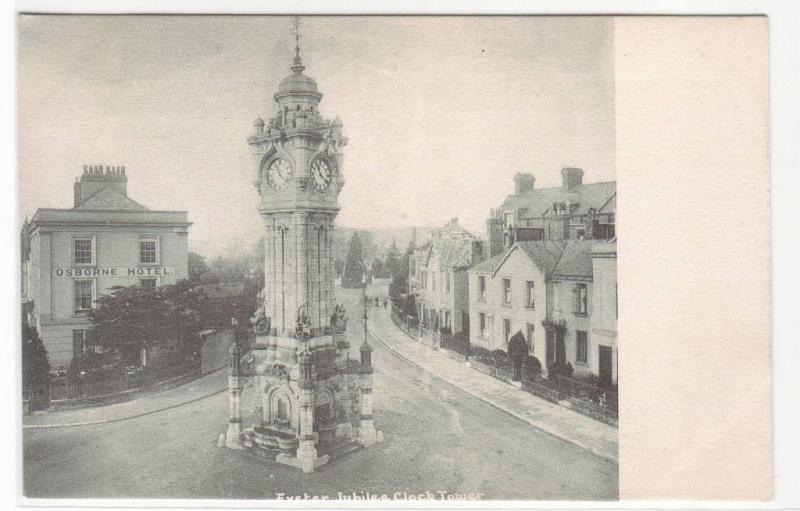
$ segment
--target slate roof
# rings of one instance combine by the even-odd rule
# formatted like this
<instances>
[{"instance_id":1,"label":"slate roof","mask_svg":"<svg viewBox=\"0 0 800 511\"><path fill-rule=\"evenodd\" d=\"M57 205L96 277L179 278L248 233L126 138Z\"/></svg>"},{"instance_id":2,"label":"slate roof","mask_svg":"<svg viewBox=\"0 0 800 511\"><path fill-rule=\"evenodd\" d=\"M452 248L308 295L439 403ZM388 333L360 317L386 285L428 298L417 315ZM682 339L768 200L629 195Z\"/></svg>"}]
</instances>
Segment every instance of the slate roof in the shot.
<instances>
[{"instance_id":1,"label":"slate roof","mask_svg":"<svg viewBox=\"0 0 800 511\"><path fill-rule=\"evenodd\" d=\"M494 273L499 269L512 251L520 250L527 254L536 265L541 268L546 278L557 277L575 277L592 278L593 273L591 252L593 245L600 243L608 244L607 240L576 240L556 241L547 240L543 241L532 241L518 242L510 249L472 267L470 271L485 273Z\"/></svg>"},{"instance_id":2,"label":"slate roof","mask_svg":"<svg viewBox=\"0 0 800 511\"><path fill-rule=\"evenodd\" d=\"M146 207L129 198L111 186L102 189L84 201L74 209L81 210L117 210L140 211L147 211Z\"/></svg>"},{"instance_id":3,"label":"slate roof","mask_svg":"<svg viewBox=\"0 0 800 511\"><path fill-rule=\"evenodd\" d=\"M495 270L505 258L507 252L503 252L489 259L479 263L471 267L470 271L485 273L493 273Z\"/></svg>"},{"instance_id":4,"label":"slate roof","mask_svg":"<svg viewBox=\"0 0 800 511\"><path fill-rule=\"evenodd\" d=\"M555 277L586 277L591 278L593 274L591 253L593 244L600 243L607 243L603 240L601 241L591 240L570 240L567 244L560 259L551 275Z\"/></svg>"},{"instance_id":5,"label":"slate roof","mask_svg":"<svg viewBox=\"0 0 800 511\"><path fill-rule=\"evenodd\" d=\"M438 252L440 266L449 268L460 267L466 267L470 265L472 256L471 239L447 239L441 241L436 248Z\"/></svg>"},{"instance_id":6,"label":"slate roof","mask_svg":"<svg viewBox=\"0 0 800 511\"><path fill-rule=\"evenodd\" d=\"M535 189L530 193L518 196L512 195L506 198L501 207L503 209L521 209L520 215L522 219L531 218L537 218L550 215L553 203L568 202L579 204L573 215L586 215L591 207L599 210L605 206L616 193L616 181L603 182L577 185L569 189L561 187ZM604 212L609 211L607 206Z\"/></svg>"},{"instance_id":7,"label":"slate roof","mask_svg":"<svg viewBox=\"0 0 800 511\"><path fill-rule=\"evenodd\" d=\"M565 245L569 242L559 241L551 241L530 241L520 242L516 244L520 249L527 253L530 258L542 269L545 276L550 276L555 270L560 260L563 256Z\"/></svg>"}]
</instances>

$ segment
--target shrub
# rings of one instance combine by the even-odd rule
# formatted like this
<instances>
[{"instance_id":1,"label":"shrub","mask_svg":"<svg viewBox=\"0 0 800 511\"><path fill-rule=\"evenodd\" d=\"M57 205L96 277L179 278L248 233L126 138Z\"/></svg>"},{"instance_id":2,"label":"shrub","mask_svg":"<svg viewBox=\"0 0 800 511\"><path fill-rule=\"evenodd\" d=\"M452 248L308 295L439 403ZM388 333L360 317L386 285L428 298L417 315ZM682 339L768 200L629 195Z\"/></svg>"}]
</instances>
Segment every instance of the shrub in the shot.
<instances>
[{"instance_id":1,"label":"shrub","mask_svg":"<svg viewBox=\"0 0 800 511\"><path fill-rule=\"evenodd\" d=\"M468 337L462 332L461 332L452 336L444 337L442 339L441 346L449 350L454 351L463 355L468 356L470 355L470 345Z\"/></svg>"},{"instance_id":2,"label":"shrub","mask_svg":"<svg viewBox=\"0 0 800 511\"><path fill-rule=\"evenodd\" d=\"M528 379L535 380L540 376L542 367L540 361L536 357L528 355L523 361L523 378Z\"/></svg>"},{"instance_id":3,"label":"shrub","mask_svg":"<svg viewBox=\"0 0 800 511\"><path fill-rule=\"evenodd\" d=\"M548 379L555 381L557 380L557 376L561 375L570 378L572 377L574 370L571 364L572 363L560 361L552 364L548 367Z\"/></svg>"}]
</instances>

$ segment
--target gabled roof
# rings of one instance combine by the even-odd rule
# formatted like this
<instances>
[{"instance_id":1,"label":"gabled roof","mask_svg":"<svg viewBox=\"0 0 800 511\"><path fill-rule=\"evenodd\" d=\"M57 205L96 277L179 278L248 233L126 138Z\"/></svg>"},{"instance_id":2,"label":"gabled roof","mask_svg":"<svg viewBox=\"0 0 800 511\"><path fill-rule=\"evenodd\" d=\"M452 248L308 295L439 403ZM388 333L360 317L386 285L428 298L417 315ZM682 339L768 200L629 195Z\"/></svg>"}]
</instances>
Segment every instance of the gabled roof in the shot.
<instances>
[{"instance_id":1,"label":"gabled roof","mask_svg":"<svg viewBox=\"0 0 800 511\"><path fill-rule=\"evenodd\" d=\"M471 267L470 271L485 273L493 273L500 263L504 260L506 256L506 252L504 252L489 259L479 263Z\"/></svg>"},{"instance_id":2,"label":"gabled roof","mask_svg":"<svg viewBox=\"0 0 800 511\"><path fill-rule=\"evenodd\" d=\"M102 189L84 201L74 209L81 210L118 210L141 211L147 211L146 207L133 200L114 188L109 186Z\"/></svg>"},{"instance_id":3,"label":"gabled roof","mask_svg":"<svg viewBox=\"0 0 800 511\"><path fill-rule=\"evenodd\" d=\"M535 189L531 192L523 195L512 195L506 198L501 207L503 209L521 209L520 218L538 218L552 214L552 203L570 202L578 205L578 209L571 214L578 215L587 214L590 208L601 209L616 193L616 181L604 182L576 185L569 189L561 187Z\"/></svg>"},{"instance_id":4,"label":"gabled roof","mask_svg":"<svg viewBox=\"0 0 800 511\"><path fill-rule=\"evenodd\" d=\"M599 210L598 212L603 213L615 213L616 209L616 192Z\"/></svg>"},{"instance_id":5,"label":"gabled roof","mask_svg":"<svg viewBox=\"0 0 800 511\"><path fill-rule=\"evenodd\" d=\"M526 255L542 272L546 278L559 277L587 278L591 279L593 274L592 259L592 246L599 244L608 245L608 240L574 240L558 241L546 240L544 241L531 241L517 242L508 250L472 267L470 271L485 273L491 273L493 277L513 253L517 251Z\"/></svg>"},{"instance_id":6,"label":"gabled roof","mask_svg":"<svg viewBox=\"0 0 800 511\"><path fill-rule=\"evenodd\" d=\"M556 267L562 254L564 247L564 242L560 241L528 241L515 243L504 255L504 257L494 269L492 275L496 274L513 252L520 251L523 253L541 270L545 277L549 277Z\"/></svg>"},{"instance_id":7,"label":"gabled roof","mask_svg":"<svg viewBox=\"0 0 800 511\"><path fill-rule=\"evenodd\" d=\"M423 266L427 267L430 263L430 259L435 250L441 268L464 268L469 267L472 263L472 242L478 239L468 231L459 225L454 219L439 230L439 234L425 247Z\"/></svg>"}]
</instances>

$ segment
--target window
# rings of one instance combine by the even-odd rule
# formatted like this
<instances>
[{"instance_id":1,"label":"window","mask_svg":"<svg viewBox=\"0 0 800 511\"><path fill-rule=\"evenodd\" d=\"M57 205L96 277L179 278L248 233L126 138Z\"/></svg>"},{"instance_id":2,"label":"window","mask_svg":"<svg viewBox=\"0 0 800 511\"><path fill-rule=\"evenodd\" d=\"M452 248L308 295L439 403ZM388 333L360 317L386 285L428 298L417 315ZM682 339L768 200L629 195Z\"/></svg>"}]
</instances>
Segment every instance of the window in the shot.
<instances>
[{"instance_id":1,"label":"window","mask_svg":"<svg viewBox=\"0 0 800 511\"><path fill-rule=\"evenodd\" d=\"M580 331L576 330L576 362L586 364L588 361L588 348L587 331Z\"/></svg>"},{"instance_id":2,"label":"window","mask_svg":"<svg viewBox=\"0 0 800 511\"><path fill-rule=\"evenodd\" d=\"M144 288L149 290L153 290L156 289L157 285L157 279L155 278L140 278L139 281L140 286Z\"/></svg>"},{"instance_id":3,"label":"window","mask_svg":"<svg viewBox=\"0 0 800 511\"><path fill-rule=\"evenodd\" d=\"M485 276L479 276L478 278L479 290L479 300L481 301L485 301L486 299L486 280Z\"/></svg>"},{"instance_id":4,"label":"window","mask_svg":"<svg viewBox=\"0 0 800 511\"><path fill-rule=\"evenodd\" d=\"M444 326L448 328L452 328L451 321L451 315L450 311L445 311L444 314Z\"/></svg>"},{"instance_id":5,"label":"window","mask_svg":"<svg viewBox=\"0 0 800 511\"><path fill-rule=\"evenodd\" d=\"M587 286L585 283L580 283L575 285L573 289L573 294L574 304L573 310L575 314L583 315L587 315L588 306L587 299L588 301Z\"/></svg>"},{"instance_id":6,"label":"window","mask_svg":"<svg viewBox=\"0 0 800 511\"><path fill-rule=\"evenodd\" d=\"M511 293L511 279L503 279L502 283L503 287L503 302L506 306L511 304L512 291Z\"/></svg>"},{"instance_id":7,"label":"window","mask_svg":"<svg viewBox=\"0 0 800 511\"><path fill-rule=\"evenodd\" d=\"M80 358L80 356L86 353L85 334L85 330L72 330L73 354L74 359Z\"/></svg>"},{"instance_id":8,"label":"window","mask_svg":"<svg viewBox=\"0 0 800 511\"><path fill-rule=\"evenodd\" d=\"M92 308L94 299L94 284L92 280L75 280L74 282L75 312L84 312L89 310Z\"/></svg>"},{"instance_id":9,"label":"window","mask_svg":"<svg viewBox=\"0 0 800 511\"><path fill-rule=\"evenodd\" d=\"M158 238L142 238L140 241L140 264L158 264Z\"/></svg>"},{"instance_id":10,"label":"window","mask_svg":"<svg viewBox=\"0 0 800 511\"><path fill-rule=\"evenodd\" d=\"M534 281L526 281L525 290L525 307L533 309L535 306L535 296Z\"/></svg>"},{"instance_id":11,"label":"window","mask_svg":"<svg viewBox=\"0 0 800 511\"><path fill-rule=\"evenodd\" d=\"M434 292L436 289L436 274L437 273L433 272L431 274L431 288Z\"/></svg>"},{"instance_id":12,"label":"window","mask_svg":"<svg viewBox=\"0 0 800 511\"><path fill-rule=\"evenodd\" d=\"M74 264L79 265L90 265L94 264L94 259L93 240L90 236L89 238L75 238L73 241L73 254Z\"/></svg>"},{"instance_id":13,"label":"window","mask_svg":"<svg viewBox=\"0 0 800 511\"><path fill-rule=\"evenodd\" d=\"M528 344L531 356L534 352L534 343L535 325L527 322L526 327L526 340Z\"/></svg>"},{"instance_id":14,"label":"window","mask_svg":"<svg viewBox=\"0 0 800 511\"><path fill-rule=\"evenodd\" d=\"M504 318L503 321L503 338L505 343L508 344L510 336L511 328L511 320L508 318Z\"/></svg>"},{"instance_id":15,"label":"window","mask_svg":"<svg viewBox=\"0 0 800 511\"><path fill-rule=\"evenodd\" d=\"M481 312L480 314L479 312L479 332L481 336L487 336L487 330L486 332L487 322L487 318L485 313Z\"/></svg>"},{"instance_id":16,"label":"window","mask_svg":"<svg viewBox=\"0 0 800 511\"><path fill-rule=\"evenodd\" d=\"M445 293L448 294L450 293L450 275L449 273L445 273L444 275L445 279Z\"/></svg>"}]
</instances>

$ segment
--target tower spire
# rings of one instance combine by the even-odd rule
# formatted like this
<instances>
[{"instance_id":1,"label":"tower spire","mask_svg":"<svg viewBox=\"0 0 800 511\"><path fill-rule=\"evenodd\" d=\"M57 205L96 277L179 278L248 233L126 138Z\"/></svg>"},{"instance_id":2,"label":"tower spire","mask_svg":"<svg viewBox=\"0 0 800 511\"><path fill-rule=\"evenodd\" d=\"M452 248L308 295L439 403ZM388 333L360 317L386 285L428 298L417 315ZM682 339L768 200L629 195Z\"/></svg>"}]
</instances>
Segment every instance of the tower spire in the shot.
<instances>
[{"instance_id":1,"label":"tower spire","mask_svg":"<svg viewBox=\"0 0 800 511\"><path fill-rule=\"evenodd\" d=\"M299 16L294 16L294 31L296 42L294 62L291 68L292 71L297 74L300 74L306 68L302 65L302 61L300 55L300 23Z\"/></svg>"}]
</instances>

